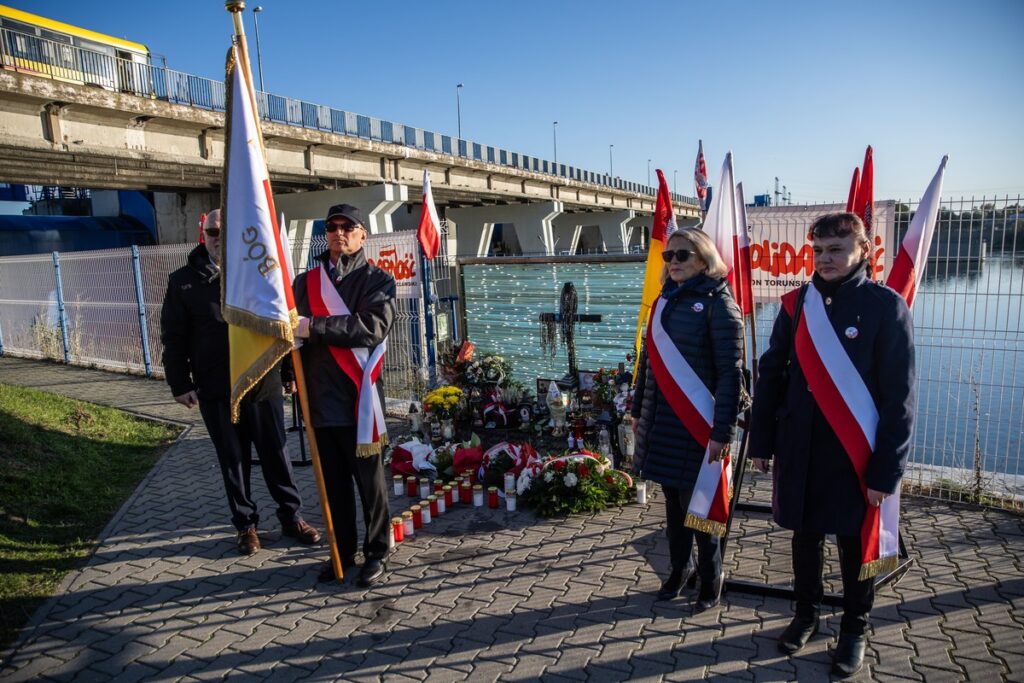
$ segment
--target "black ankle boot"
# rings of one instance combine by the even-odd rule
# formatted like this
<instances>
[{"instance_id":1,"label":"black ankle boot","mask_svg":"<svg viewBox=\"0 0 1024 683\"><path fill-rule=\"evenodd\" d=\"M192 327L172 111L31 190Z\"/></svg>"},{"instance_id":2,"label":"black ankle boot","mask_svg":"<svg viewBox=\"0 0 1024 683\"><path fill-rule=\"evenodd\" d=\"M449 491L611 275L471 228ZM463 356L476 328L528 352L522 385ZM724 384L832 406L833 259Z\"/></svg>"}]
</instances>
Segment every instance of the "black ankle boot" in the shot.
<instances>
[{"instance_id":1,"label":"black ankle boot","mask_svg":"<svg viewBox=\"0 0 1024 683\"><path fill-rule=\"evenodd\" d=\"M725 576L723 572L710 583L702 581L698 596L697 607L698 611L704 611L719 605Z\"/></svg>"},{"instance_id":2,"label":"black ankle boot","mask_svg":"<svg viewBox=\"0 0 1024 683\"><path fill-rule=\"evenodd\" d=\"M809 617L796 616L784 630L779 637L777 643L780 651L787 654L794 654L804 647L810 638L819 631L819 619L817 614Z\"/></svg>"},{"instance_id":3,"label":"black ankle boot","mask_svg":"<svg viewBox=\"0 0 1024 683\"><path fill-rule=\"evenodd\" d=\"M856 674L862 667L867 641L867 634L853 634L841 632L833 657L832 673L837 676L846 677Z\"/></svg>"},{"instance_id":4,"label":"black ankle boot","mask_svg":"<svg viewBox=\"0 0 1024 683\"><path fill-rule=\"evenodd\" d=\"M688 568L680 569L673 568L669 576L662 584L656 596L656 600L671 600L677 597L694 571Z\"/></svg>"}]
</instances>

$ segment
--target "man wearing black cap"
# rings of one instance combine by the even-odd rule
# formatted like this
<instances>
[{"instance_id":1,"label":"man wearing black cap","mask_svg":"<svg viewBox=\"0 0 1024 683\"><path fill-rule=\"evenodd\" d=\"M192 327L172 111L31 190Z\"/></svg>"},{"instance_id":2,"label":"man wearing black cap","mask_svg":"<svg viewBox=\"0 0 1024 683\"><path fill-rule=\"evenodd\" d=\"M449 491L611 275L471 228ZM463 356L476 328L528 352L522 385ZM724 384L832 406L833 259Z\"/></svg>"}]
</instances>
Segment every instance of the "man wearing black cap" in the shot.
<instances>
[{"instance_id":1,"label":"man wearing black cap","mask_svg":"<svg viewBox=\"0 0 1024 683\"><path fill-rule=\"evenodd\" d=\"M368 233L360 211L349 204L331 206L325 224L328 250L318 256L318 266L296 277L294 288L299 324L295 334L299 341L309 396L311 422L315 431L334 529L344 569L354 566L358 539L353 478L360 494L366 533L362 547L365 561L356 582L364 588L382 579L388 547L389 519L388 498L380 449L386 438L379 374L362 383L359 363L379 366L384 343L395 318L396 284L392 276L367 262L363 248ZM323 580L334 579L333 567L328 561L320 575Z\"/></svg>"}]
</instances>

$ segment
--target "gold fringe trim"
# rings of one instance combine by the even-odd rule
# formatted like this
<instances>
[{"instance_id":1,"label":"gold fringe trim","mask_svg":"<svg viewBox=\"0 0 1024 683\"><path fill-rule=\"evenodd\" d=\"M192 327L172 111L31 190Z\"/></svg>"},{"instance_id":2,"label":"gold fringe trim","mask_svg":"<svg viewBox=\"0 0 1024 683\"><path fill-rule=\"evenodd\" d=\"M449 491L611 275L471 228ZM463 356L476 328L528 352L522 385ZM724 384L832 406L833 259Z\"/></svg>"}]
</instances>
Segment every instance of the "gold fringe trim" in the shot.
<instances>
[{"instance_id":1,"label":"gold fringe trim","mask_svg":"<svg viewBox=\"0 0 1024 683\"><path fill-rule=\"evenodd\" d=\"M365 444L357 444L356 456L362 458L369 458L382 453L383 447L388 444L388 438L387 433L380 434L379 441Z\"/></svg>"},{"instance_id":2,"label":"gold fringe trim","mask_svg":"<svg viewBox=\"0 0 1024 683\"><path fill-rule=\"evenodd\" d=\"M224 304L222 308L222 315L228 324L242 327L259 334L287 342L290 351L294 339L291 318L294 312L289 312L289 321L270 319L256 315L249 311Z\"/></svg>"},{"instance_id":3,"label":"gold fringe trim","mask_svg":"<svg viewBox=\"0 0 1024 683\"><path fill-rule=\"evenodd\" d=\"M861 565L859 576L860 581L868 580L882 573L886 573L894 571L899 566L899 558L897 554L892 556L880 558Z\"/></svg>"},{"instance_id":4,"label":"gold fringe trim","mask_svg":"<svg viewBox=\"0 0 1024 683\"><path fill-rule=\"evenodd\" d=\"M684 521L684 526L701 532L706 533L720 537L724 537L726 530L726 524L715 521L698 517L692 513L687 513L686 517Z\"/></svg>"},{"instance_id":5,"label":"gold fringe trim","mask_svg":"<svg viewBox=\"0 0 1024 683\"><path fill-rule=\"evenodd\" d=\"M230 409L232 423L238 423L240 418L240 403L242 399L283 357L291 351L292 343L279 340L276 340L236 381L231 388Z\"/></svg>"}]
</instances>

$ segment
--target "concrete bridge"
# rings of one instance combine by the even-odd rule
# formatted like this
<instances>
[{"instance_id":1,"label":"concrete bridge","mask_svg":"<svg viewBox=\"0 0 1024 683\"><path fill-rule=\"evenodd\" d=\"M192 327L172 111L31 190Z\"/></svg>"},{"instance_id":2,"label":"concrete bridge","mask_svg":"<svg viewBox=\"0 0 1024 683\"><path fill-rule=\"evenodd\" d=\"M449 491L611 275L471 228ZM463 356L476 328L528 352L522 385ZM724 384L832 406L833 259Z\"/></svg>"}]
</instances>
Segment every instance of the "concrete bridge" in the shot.
<instances>
[{"instance_id":1,"label":"concrete bridge","mask_svg":"<svg viewBox=\"0 0 1024 683\"><path fill-rule=\"evenodd\" d=\"M455 227L450 253L484 256L493 245L498 225L503 245L513 244L522 253L571 253L584 249L623 253L640 244L656 204L653 189L643 185L544 161L456 139L456 154L438 150L451 149L451 138L435 148L433 134L406 127L396 139L391 123L377 121L378 132L385 123L389 134L376 137L268 120L262 124L277 205L303 234L329 205L343 200L361 207L367 215L372 233L413 228L417 220L423 169L429 169L439 210ZM10 71L0 71L0 178L2 182L154 191L160 242L171 243L193 239L199 215L218 205L224 152L224 112ZM694 222L700 211L694 201L676 196L675 209L681 222ZM367 117L356 117L358 131Z\"/></svg>"}]
</instances>

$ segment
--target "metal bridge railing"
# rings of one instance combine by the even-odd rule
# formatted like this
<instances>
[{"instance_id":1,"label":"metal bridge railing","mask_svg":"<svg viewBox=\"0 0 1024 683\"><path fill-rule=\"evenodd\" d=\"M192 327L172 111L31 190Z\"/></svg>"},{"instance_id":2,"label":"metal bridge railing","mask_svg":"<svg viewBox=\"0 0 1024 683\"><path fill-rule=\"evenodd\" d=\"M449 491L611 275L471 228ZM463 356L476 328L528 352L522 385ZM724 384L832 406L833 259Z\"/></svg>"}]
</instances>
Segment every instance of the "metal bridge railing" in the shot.
<instances>
[{"instance_id":1,"label":"metal bridge railing","mask_svg":"<svg viewBox=\"0 0 1024 683\"><path fill-rule=\"evenodd\" d=\"M99 86L111 90L216 111L225 111L225 89L223 81L188 74L150 63L124 59L6 29L0 29L0 65L6 68L65 81ZM259 91L257 98L259 113L264 120L444 154L654 197L657 189L644 184L479 143L321 105ZM673 201L698 206L697 199L672 192Z\"/></svg>"}]
</instances>

